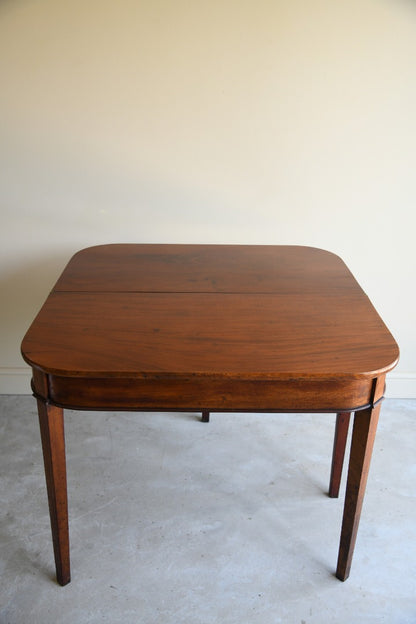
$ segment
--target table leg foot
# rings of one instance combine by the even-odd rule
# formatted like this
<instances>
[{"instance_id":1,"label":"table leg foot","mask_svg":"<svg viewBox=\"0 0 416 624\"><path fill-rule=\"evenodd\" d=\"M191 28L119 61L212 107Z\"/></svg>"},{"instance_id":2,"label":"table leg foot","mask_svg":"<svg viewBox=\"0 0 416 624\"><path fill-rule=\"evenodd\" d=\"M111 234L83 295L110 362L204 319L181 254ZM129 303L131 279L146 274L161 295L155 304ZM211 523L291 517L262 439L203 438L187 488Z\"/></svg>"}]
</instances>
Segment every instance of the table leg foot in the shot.
<instances>
[{"instance_id":1,"label":"table leg foot","mask_svg":"<svg viewBox=\"0 0 416 624\"><path fill-rule=\"evenodd\" d=\"M331 471L329 489L329 497L336 498L339 496L339 492L343 466L350 419L350 412L343 412L338 414L337 414L334 440Z\"/></svg>"},{"instance_id":2,"label":"table leg foot","mask_svg":"<svg viewBox=\"0 0 416 624\"><path fill-rule=\"evenodd\" d=\"M336 575L341 581L345 581L349 576L365 491L380 409L380 403L373 408L369 408L355 413L350 455L346 493Z\"/></svg>"},{"instance_id":3,"label":"table leg foot","mask_svg":"<svg viewBox=\"0 0 416 624\"><path fill-rule=\"evenodd\" d=\"M202 410L202 415L201 422L203 422L208 423L210 420L210 412L207 410Z\"/></svg>"},{"instance_id":4,"label":"table leg foot","mask_svg":"<svg viewBox=\"0 0 416 624\"><path fill-rule=\"evenodd\" d=\"M70 582L69 536L65 448L63 409L38 400L38 410L43 453L52 534L56 571L57 582L62 586Z\"/></svg>"}]
</instances>

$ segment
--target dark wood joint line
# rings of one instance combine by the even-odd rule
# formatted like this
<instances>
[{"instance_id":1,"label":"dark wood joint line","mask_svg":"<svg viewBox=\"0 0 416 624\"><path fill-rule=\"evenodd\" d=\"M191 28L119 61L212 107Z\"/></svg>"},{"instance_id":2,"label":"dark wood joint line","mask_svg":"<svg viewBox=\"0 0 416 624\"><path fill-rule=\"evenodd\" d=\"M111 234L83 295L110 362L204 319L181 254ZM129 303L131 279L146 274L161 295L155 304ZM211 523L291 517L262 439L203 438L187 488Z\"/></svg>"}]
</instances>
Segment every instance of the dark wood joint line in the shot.
<instances>
[{"instance_id":1,"label":"dark wood joint line","mask_svg":"<svg viewBox=\"0 0 416 624\"><path fill-rule=\"evenodd\" d=\"M56 405L51 401L50 401L48 397L45 397L41 395L37 392L35 388L32 379L31 386L32 392L32 396L38 401L42 402L46 405Z\"/></svg>"},{"instance_id":2,"label":"dark wood joint line","mask_svg":"<svg viewBox=\"0 0 416 624\"><path fill-rule=\"evenodd\" d=\"M377 405L383 401L385 397L383 396L381 397L377 400L371 404L371 408L374 409Z\"/></svg>"}]
</instances>

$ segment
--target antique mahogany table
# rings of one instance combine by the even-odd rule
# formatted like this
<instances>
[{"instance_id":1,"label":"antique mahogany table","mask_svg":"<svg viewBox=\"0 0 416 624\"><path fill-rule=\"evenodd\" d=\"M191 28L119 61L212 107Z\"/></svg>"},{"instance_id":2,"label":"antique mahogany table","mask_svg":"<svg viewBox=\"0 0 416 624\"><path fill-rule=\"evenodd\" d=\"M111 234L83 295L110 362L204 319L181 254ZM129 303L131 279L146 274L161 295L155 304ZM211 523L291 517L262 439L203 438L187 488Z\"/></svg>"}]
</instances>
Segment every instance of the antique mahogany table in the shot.
<instances>
[{"instance_id":1,"label":"antique mahogany table","mask_svg":"<svg viewBox=\"0 0 416 624\"><path fill-rule=\"evenodd\" d=\"M206 422L210 412L332 412L337 414L329 496L338 496L350 414L355 413L336 577L344 581L349 575L386 375L398 362L398 346L341 258L316 248L290 246L160 245L117 244L93 247L81 251L72 258L21 343L23 357L32 368L32 387L38 406L57 578L62 586L70 581L68 518L63 408L80 410L199 411Z\"/></svg>"}]
</instances>

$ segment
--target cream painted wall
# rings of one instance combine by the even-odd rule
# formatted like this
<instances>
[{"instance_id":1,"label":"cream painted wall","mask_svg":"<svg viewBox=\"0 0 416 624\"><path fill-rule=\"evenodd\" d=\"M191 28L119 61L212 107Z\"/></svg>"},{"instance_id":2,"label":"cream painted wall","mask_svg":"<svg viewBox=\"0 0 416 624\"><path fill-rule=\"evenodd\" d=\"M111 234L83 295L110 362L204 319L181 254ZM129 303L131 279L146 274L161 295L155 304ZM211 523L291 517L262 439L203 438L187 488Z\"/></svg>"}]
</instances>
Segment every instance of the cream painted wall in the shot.
<instances>
[{"instance_id":1,"label":"cream painted wall","mask_svg":"<svg viewBox=\"0 0 416 624\"><path fill-rule=\"evenodd\" d=\"M416 396L415 276L416 180L416 4L402 0L219 0L207 1L129 0L110 1L4 0L0 4L0 199L1 229L0 392L28 392L28 370L19 356L20 341L27 327L69 257L79 248L105 242L215 242L314 245L342 255L400 343L402 357L389 383L389 396Z\"/></svg>"}]
</instances>

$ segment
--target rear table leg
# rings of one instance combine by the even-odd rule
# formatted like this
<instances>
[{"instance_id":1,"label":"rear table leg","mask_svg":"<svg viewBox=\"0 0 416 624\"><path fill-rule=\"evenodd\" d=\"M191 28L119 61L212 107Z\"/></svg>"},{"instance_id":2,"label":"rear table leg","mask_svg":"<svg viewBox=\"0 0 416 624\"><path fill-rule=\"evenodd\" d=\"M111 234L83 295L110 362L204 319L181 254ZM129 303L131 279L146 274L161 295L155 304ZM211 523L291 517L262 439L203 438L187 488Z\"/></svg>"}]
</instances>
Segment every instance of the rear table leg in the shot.
<instances>
[{"instance_id":1,"label":"rear table leg","mask_svg":"<svg viewBox=\"0 0 416 624\"><path fill-rule=\"evenodd\" d=\"M57 582L63 586L70 582L69 538L67 492L64 428L63 409L38 400L38 410L43 453L52 534L54 551Z\"/></svg>"},{"instance_id":2,"label":"rear table leg","mask_svg":"<svg viewBox=\"0 0 416 624\"><path fill-rule=\"evenodd\" d=\"M202 410L202 416L201 421L207 423L210 421L210 414L209 410Z\"/></svg>"}]
</instances>

